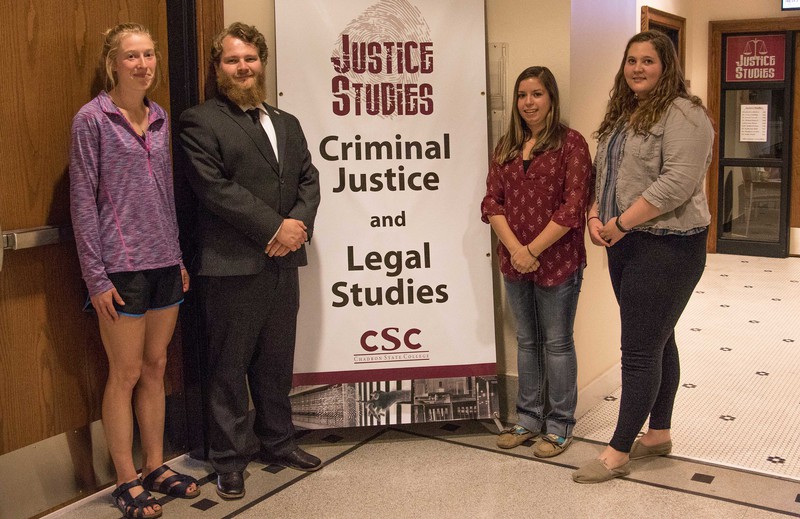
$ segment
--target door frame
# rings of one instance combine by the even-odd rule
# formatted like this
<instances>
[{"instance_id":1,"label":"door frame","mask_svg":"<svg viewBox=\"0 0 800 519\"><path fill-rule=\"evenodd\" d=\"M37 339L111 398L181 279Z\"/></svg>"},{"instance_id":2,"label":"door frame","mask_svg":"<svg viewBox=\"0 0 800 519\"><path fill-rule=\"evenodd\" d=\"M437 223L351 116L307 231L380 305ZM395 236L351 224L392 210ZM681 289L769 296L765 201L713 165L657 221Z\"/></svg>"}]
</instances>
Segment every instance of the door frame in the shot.
<instances>
[{"instance_id":1,"label":"door frame","mask_svg":"<svg viewBox=\"0 0 800 519\"><path fill-rule=\"evenodd\" d=\"M722 36L740 33L800 31L800 17L788 17L786 18L715 21L709 22L709 48L707 106L709 114L716 128L711 166L706 177L706 193L712 218L709 227L707 250L711 253L717 253L719 194L719 172L720 168L719 145L719 129L721 125L721 90L723 65L722 60ZM800 150L795 150L791 158L789 207L800 207L800 192ZM793 101L793 112L791 124L791 136L800 135L800 127L798 127L800 103ZM788 222L790 228L800 226L800 211L790 211ZM793 80L798 81L798 67L792 63ZM800 88L795 88L794 97L800 92Z\"/></svg>"},{"instance_id":2,"label":"door frame","mask_svg":"<svg viewBox=\"0 0 800 519\"><path fill-rule=\"evenodd\" d=\"M180 67L170 68L170 85L176 85L171 92L171 117L175 192L184 264L190 269L193 256L193 245L189 236L194 225L197 200L189 187L183 174L187 165L183 154L174 152L179 149L179 118L183 111L204 101L208 92L210 57L213 37L223 30L224 24L224 0L178 0L169 8L176 25L170 25L170 63L182 63ZM208 450L204 409L205 387L203 383L205 343L204 322L201 316L202 308L196 290L191 290L185 294L178 325L181 334L183 347L183 384L186 424L170 424L174 427L186 427L186 452L198 459L206 459ZM173 47L173 31L175 38Z\"/></svg>"}]
</instances>

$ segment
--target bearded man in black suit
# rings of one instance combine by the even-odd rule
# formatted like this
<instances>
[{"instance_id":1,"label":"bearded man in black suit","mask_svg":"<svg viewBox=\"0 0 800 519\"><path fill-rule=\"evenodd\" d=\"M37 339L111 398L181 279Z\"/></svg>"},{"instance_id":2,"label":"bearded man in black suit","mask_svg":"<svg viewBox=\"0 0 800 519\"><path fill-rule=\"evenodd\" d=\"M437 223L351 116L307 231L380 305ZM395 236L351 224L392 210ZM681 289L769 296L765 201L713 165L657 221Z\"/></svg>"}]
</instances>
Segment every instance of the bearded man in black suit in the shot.
<instances>
[{"instance_id":1,"label":"bearded man in black suit","mask_svg":"<svg viewBox=\"0 0 800 519\"><path fill-rule=\"evenodd\" d=\"M185 175L200 204L197 211L197 256L192 266L202 285L201 299L208 338L207 416L208 420L209 459L217 473L217 493L226 500L244 497L243 473L252 455L248 448L248 384L255 410L254 431L260 443L262 457L267 461L302 470L315 470L322 465L319 459L297 447L288 394L291 388L299 298L298 267L308 264L304 244L311 237L320 196L318 172L314 166L298 119L265 103L264 69L268 55L264 36L254 27L235 22L214 38L211 54L218 95L202 104L184 111L180 119L180 142L189 164Z\"/></svg>"}]
</instances>

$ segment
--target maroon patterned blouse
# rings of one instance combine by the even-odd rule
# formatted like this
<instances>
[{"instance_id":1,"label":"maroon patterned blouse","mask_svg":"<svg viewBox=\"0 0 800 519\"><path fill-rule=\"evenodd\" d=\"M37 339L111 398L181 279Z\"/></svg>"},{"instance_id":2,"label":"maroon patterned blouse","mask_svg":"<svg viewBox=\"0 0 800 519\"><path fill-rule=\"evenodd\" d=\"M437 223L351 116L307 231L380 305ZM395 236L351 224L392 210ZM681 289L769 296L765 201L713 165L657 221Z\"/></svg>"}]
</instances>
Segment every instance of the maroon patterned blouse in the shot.
<instances>
[{"instance_id":1,"label":"maroon patterned blouse","mask_svg":"<svg viewBox=\"0 0 800 519\"><path fill-rule=\"evenodd\" d=\"M577 131L569 129L561 148L536 154L526 172L520 156L502 165L493 160L487 178L487 191L481 205L482 220L488 223L491 216L504 214L511 229L522 244L529 244L551 221L571 229L539 256L540 266L534 273L522 274L512 266L509 252L502 243L498 243L498 253L501 273L509 280L530 280L541 286L556 286L562 283L581 265L585 265L586 255L584 236L586 213L594 178L594 171L586 141Z\"/></svg>"}]
</instances>

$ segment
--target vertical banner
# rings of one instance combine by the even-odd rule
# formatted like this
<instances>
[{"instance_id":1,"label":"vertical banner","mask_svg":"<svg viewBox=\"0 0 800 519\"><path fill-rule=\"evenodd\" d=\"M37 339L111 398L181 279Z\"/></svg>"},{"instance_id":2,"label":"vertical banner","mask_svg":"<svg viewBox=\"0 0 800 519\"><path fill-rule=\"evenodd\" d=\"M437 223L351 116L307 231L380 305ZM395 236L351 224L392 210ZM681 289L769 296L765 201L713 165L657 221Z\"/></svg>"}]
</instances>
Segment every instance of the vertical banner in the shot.
<instances>
[{"instance_id":1,"label":"vertical banner","mask_svg":"<svg viewBox=\"0 0 800 519\"><path fill-rule=\"evenodd\" d=\"M495 347L489 228L480 221L479 207L484 191L488 159L484 0L276 0L276 53L279 107L299 117L320 178L322 199L309 249L309 266L300 269L301 298L295 366L294 406L310 416L314 401L334 401L333 408L346 407L341 425L376 423L364 417L402 422L487 416L496 408Z\"/></svg>"}]
</instances>

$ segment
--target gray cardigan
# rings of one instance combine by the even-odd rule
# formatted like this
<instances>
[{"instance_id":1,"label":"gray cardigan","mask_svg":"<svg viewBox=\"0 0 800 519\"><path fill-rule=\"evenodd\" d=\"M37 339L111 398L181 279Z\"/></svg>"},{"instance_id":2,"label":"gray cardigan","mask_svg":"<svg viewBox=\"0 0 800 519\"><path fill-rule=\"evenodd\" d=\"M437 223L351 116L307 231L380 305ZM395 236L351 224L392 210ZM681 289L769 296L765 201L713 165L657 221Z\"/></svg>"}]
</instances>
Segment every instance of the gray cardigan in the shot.
<instances>
[{"instance_id":1,"label":"gray cardigan","mask_svg":"<svg viewBox=\"0 0 800 519\"><path fill-rule=\"evenodd\" d=\"M644 135L628 130L617 173L616 202L620 211L626 211L641 195L648 202L661 210L661 215L636 227L682 231L707 226L711 220L704 189L705 174L711 162L714 130L704 109L683 98L676 98L658 122ZM608 135L599 141L595 160L597 200L601 198L607 172Z\"/></svg>"}]
</instances>

